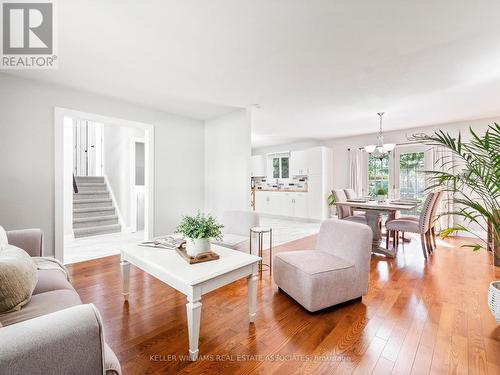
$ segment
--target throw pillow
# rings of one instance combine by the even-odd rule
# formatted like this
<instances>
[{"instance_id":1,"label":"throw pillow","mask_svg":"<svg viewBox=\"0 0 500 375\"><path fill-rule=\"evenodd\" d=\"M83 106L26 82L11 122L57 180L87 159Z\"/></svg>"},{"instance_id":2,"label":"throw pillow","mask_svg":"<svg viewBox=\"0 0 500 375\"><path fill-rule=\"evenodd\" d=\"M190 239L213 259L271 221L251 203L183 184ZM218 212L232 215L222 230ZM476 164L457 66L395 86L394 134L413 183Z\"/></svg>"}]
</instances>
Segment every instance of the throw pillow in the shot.
<instances>
[{"instance_id":1,"label":"throw pillow","mask_svg":"<svg viewBox=\"0 0 500 375\"><path fill-rule=\"evenodd\" d=\"M38 281L37 270L36 266L32 258L23 249L10 245L0 251L0 313L8 312L18 310L23 306L30 301L34 289Z\"/></svg>"},{"instance_id":2,"label":"throw pillow","mask_svg":"<svg viewBox=\"0 0 500 375\"><path fill-rule=\"evenodd\" d=\"M6 232L2 226L0 226L0 251L8 245L8 240Z\"/></svg>"}]
</instances>

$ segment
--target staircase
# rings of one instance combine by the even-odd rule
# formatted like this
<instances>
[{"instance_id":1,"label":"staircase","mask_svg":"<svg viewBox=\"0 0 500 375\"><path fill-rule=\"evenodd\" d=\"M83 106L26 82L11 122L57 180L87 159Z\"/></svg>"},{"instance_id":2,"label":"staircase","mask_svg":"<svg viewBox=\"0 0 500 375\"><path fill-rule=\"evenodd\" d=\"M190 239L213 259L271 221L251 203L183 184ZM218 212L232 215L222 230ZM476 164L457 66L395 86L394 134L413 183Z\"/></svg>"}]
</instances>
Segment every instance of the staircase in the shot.
<instances>
[{"instance_id":1,"label":"staircase","mask_svg":"<svg viewBox=\"0 0 500 375\"><path fill-rule=\"evenodd\" d=\"M111 198L104 177L94 176L74 176L79 193L74 193L73 198L73 230L75 238L88 237L104 234L121 232L121 227Z\"/></svg>"}]
</instances>

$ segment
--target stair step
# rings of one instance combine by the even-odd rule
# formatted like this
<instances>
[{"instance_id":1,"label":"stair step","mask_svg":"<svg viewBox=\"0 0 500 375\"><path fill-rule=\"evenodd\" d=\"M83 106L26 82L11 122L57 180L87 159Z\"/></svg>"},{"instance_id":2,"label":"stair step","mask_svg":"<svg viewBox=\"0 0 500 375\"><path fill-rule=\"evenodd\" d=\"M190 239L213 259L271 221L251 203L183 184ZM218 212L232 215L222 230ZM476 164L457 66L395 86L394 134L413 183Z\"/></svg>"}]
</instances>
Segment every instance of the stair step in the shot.
<instances>
[{"instance_id":1,"label":"stair step","mask_svg":"<svg viewBox=\"0 0 500 375\"><path fill-rule=\"evenodd\" d=\"M103 176L75 176L75 179L77 183L77 185L80 183L104 183L105 181Z\"/></svg>"},{"instance_id":2,"label":"stair step","mask_svg":"<svg viewBox=\"0 0 500 375\"><path fill-rule=\"evenodd\" d=\"M103 190L107 191L107 187L105 183L78 183L77 181L77 185L79 192L99 191L103 191Z\"/></svg>"},{"instance_id":3,"label":"stair step","mask_svg":"<svg viewBox=\"0 0 500 375\"><path fill-rule=\"evenodd\" d=\"M112 225L107 225L92 227L78 228L74 228L74 230L73 230L75 238L78 238L98 235L112 233L117 233L121 231L121 225L119 224L114 224Z\"/></svg>"},{"instance_id":4,"label":"stair step","mask_svg":"<svg viewBox=\"0 0 500 375\"><path fill-rule=\"evenodd\" d=\"M73 228L79 228L94 227L111 225L115 224L119 224L117 215L104 215L102 216L95 216L76 218L73 219Z\"/></svg>"},{"instance_id":5,"label":"stair step","mask_svg":"<svg viewBox=\"0 0 500 375\"><path fill-rule=\"evenodd\" d=\"M82 218L102 216L107 216L114 215L115 213L115 209L112 205L111 207L94 207L74 208L73 211L73 217L74 219L78 218Z\"/></svg>"},{"instance_id":6,"label":"stair step","mask_svg":"<svg viewBox=\"0 0 500 375\"><path fill-rule=\"evenodd\" d=\"M84 199L74 200L73 202L73 206L74 208L95 207L112 207L112 199L110 198L98 198L94 199Z\"/></svg>"},{"instance_id":7,"label":"stair step","mask_svg":"<svg viewBox=\"0 0 500 375\"><path fill-rule=\"evenodd\" d=\"M79 191L79 193L75 193L73 196L73 201L78 201L88 199L92 199L109 198L109 192L107 191L97 191L83 192Z\"/></svg>"}]
</instances>

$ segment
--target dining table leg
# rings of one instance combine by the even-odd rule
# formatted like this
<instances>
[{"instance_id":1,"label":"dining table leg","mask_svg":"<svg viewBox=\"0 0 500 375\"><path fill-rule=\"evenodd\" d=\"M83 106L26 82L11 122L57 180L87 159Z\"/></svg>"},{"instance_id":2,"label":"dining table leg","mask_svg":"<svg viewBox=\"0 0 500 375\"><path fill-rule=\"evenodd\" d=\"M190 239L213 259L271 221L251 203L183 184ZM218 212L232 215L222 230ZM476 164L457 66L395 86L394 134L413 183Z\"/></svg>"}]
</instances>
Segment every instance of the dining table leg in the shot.
<instances>
[{"instance_id":1,"label":"dining table leg","mask_svg":"<svg viewBox=\"0 0 500 375\"><path fill-rule=\"evenodd\" d=\"M390 249L386 249L380 246L380 242L382 237L381 230L379 225L381 218L381 214L379 210L367 210L366 213L367 224L369 225L372 230L373 235L372 242L372 253L379 254L383 255L390 258L395 258L395 250Z\"/></svg>"}]
</instances>

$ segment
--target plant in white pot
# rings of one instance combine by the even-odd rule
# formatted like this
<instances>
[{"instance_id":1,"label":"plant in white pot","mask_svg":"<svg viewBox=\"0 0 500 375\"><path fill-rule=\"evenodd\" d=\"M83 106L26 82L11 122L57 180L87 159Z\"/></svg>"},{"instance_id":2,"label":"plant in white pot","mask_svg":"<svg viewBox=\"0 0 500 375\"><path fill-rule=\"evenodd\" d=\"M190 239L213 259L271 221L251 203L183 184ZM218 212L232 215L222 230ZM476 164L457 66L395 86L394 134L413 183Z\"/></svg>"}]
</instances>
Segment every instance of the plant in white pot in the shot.
<instances>
[{"instance_id":1,"label":"plant in white pot","mask_svg":"<svg viewBox=\"0 0 500 375\"><path fill-rule=\"evenodd\" d=\"M380 203L384 203L386 199L387 192L386 189L382 188L378 188L376 192L377 196L377 201Z\"/></svg>"},{"instance_id":2,"label":"plant in white pot","mask_svg":"<svg viewBox=\"0 0 500 375\"><path fill-rule=\"evenodd\" d=\"M205 215L199 213L195 216L184 216L175 232L183 234L186 240L186 252L190 257L195 257L204 252L210 251L210 243L211 238L222 240L222 234L221 230L224 226L216 221L216 218L209 214Z\"/></svg>"}]
</instances>

